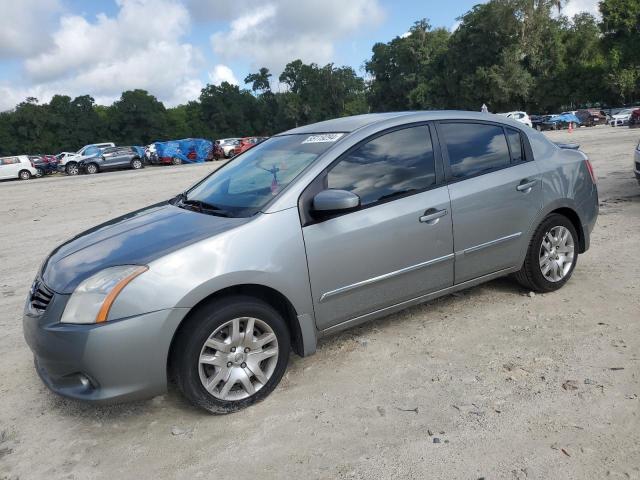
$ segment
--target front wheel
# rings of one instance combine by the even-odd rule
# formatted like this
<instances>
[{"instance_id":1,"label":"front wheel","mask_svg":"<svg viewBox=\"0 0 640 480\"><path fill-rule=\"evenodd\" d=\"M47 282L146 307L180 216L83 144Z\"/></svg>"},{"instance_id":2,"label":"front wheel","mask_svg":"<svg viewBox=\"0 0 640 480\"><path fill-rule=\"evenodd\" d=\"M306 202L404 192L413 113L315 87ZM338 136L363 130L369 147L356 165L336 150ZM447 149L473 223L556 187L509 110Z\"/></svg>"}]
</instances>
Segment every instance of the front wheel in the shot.
<instances>
[{"instance_id":1,"label":"front wheel","mask_svg":"<svg viewBox=\"0 0 640 480\"><path fill-rule=\"evenodd\" d=\"M578 254L578 236L574 226L568 218L559 214L551 214L537 228L530 243L522 269L515 274L517 281L524 286L534 291L542 293L554 291L562 287L570 278L577 262Z\"/></svg>"},{"instance_id":2,"label":"front wheel","mask_svg":"<svg viewBox=\"0 0 640 480\"><path fill-rule=\"evenodd\" d=\"M290 338L286 323L280 314L268 304L252 297L235 296L213 302L199 309L180 329L172 349L172 375L183 394L194 404L215 414L226 414L245 408L265 398L277 386L287 367L290 348Z\"/></svg>"},{"instance_id":3,"label":"front wheel","mask_svg":"<svg viewBox=\"0 0 640 480\"><path fill-rule=\"evenodd\" d=\"M74 176L79 174L79 168L77 163L76 162L72 162L68 164L67 164L65 168L65 170L68 176L69 175Z\"/></svg>"},{"instance_id":4,"label":"front wheel","mask_svg":"<svg viewBox=\"0 0 640 480\"><path fill-rule=\"evenodd\" d=\"M36 172L35 176L36 178L40 178L44 176L45 174L44 170L43 169L38 167L37 169L36 167Z\"/></svg>"}]
</instances>

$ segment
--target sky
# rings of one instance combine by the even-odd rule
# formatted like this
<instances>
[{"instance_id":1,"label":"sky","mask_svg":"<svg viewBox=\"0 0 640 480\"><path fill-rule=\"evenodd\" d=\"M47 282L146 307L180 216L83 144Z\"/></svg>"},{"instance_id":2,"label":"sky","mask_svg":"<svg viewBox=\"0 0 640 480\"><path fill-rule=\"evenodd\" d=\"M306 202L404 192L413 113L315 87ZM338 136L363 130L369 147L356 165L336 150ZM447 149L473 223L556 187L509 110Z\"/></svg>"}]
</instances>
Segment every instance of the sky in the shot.
<instances>
[{"instance_id":1,"label":"sky","mask_svg":"<svg viewBox=\"0 0 640 480\"><path fill-rule=\"evenodd\" d=\"M201 89L208 83L218 84L225 81L243 86L246 75L266 66L276 79L287 62L298 58L307 63L349 65L363 75L363 63L371 56L371 47L377 42L386 42L406 32L416 20L427 18L434 27L457 28L457 18L482 0L270 0L0 0L0 111L8 110L31 95L46 103L54 93L75 96L89 94L100 104L107 105L118 99L122 91L138 88L147 90L171 107L197 98ZM579 11L589 11L597 15L597 0L569 0L564 13L570 16Z\"/></svg>"}]
</instances>

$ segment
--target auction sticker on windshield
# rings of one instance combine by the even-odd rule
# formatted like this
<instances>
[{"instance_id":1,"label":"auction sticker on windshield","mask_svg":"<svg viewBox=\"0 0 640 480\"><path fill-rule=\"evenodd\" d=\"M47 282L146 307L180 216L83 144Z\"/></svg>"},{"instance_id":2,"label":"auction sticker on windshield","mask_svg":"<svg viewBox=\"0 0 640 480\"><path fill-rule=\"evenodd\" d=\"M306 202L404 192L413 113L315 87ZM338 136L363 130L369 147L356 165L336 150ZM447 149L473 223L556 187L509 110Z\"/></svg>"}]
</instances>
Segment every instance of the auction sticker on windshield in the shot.
<instances>
[{"instance_id":1,"label":"auction sticker on windshield","mask_svg":"<svg viewBox=\"0 0 640 480\"><path fill-rule=\"evenodd\" d=\"M339 139L345 134L342 133L331 133L333 134L312 135L303 141L302 144L315 143L328 143L335 142Z\"/></svg>"}]
</instances>

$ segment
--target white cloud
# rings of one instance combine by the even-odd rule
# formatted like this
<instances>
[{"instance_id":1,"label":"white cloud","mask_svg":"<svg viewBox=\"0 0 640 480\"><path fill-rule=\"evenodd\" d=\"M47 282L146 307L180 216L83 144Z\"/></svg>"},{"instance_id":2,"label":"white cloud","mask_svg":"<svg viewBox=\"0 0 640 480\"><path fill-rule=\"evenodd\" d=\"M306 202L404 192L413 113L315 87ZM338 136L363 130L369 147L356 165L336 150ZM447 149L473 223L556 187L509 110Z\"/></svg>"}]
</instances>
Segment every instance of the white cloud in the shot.
<instances>
[{"instance_id":1,"label":"white cloud","mask_svg":"<svg viewBox=\"0 0 640 480\"><path fill-rule=\"evenodd\" d=\"M18 57L32 54L47 47L51 40L51 28L53 18L61 9L59 0L4 0L2 4L2 11L0 15L0 58Z\"/></svg>"},{"instance_id":2,"label":"white cloud","mask_svg":"<svg viewBox=\"0 0 640 480\"><path fill-rule=\"evenodd\" d=\"M188 33L190 26L190 16L188 10L176 0L115 0L119 8L117 15L112 17L100 13L92 22L79 15L62 15L50 47L42 52L27 58L24 63L25 78L34 86L18 88L2 87L7 97L0 101L0 110L16 104L7 105L8 101L26 93L36 96L42 101L48 101L52 93L66 94L71 96L89 93L100 103L111 103L125 90L139 88L147 90L170 106L196 98L203 85L199 78L199 68L203 62L201 53L192 45L181 40Z\"/></svg>"},{"instance_id":3,"label":"white cloud","mask_svg":"<svg viewBox=\"0 0 640 480\"><path fill-rule=\"evenodd\" d=\"M227 82L234 85L239 85L239 83L233 72L231 68L223 64L219 64L214 66L213 70L209 74L209 78L212 84L219 85L223 82Z\"/></svg>"},{"instance_id":4,"label":"white cloud","mask_svg":"<svg viewBox=\"0 0 640 480\"><path fill-rule=\"evenodd\" d=\"M212 35L211 40L214 52L224 59L244 58L250 61L252 68L267 67L278 73L289 61L299 58L306 62L328 63L334 59L334 46L336 42L354 33L358 28L377 24L384 16L378 0L308 0L273 0L269 3L262 0L238 0L233 3L227 0L191 0L190 6L200 12L217 11L221 15L233 18L228 31L221 31ZM234 16L232 12L243 12Z\"/></svg>"},{"instance_id":5,"label":"white cloud","mask_svg":"<svg viewBox=\"0 0 640 480\"><path fill-rule=\"evenodd\" d=\"M571 18L576 14L582 12L587 12L593 14L596 18L600 18L599 5L599 0L571 0L566 3L561 12L568 17Z\"/></svg>"}]
</instances>

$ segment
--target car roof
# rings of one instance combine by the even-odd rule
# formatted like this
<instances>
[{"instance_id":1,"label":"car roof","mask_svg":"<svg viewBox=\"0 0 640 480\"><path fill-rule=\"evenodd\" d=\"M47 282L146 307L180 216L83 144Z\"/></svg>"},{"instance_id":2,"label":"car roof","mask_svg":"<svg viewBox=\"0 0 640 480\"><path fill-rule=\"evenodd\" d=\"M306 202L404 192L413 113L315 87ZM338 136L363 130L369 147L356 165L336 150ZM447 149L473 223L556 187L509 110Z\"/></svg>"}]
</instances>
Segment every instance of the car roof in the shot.
<instances>
[{"instance_id":1,"label":"car roof","mask_svg":"<svg viewBox=\"0 0 640 480\"><path fill-rule=\"evenodd\" d=\"M432 111L413 111L380 113L366 114L333 119L295 128L278 134L281 135L321 133L341 132L350 133L364 127L370 126L393 119L400 119L405 120L401 123L407 123L423 121L446 120L477 120L498 121L511 124L513 123L504 117L493 114L478 112L450 110L437 110Z\"/></svg>"}]
</instances>

